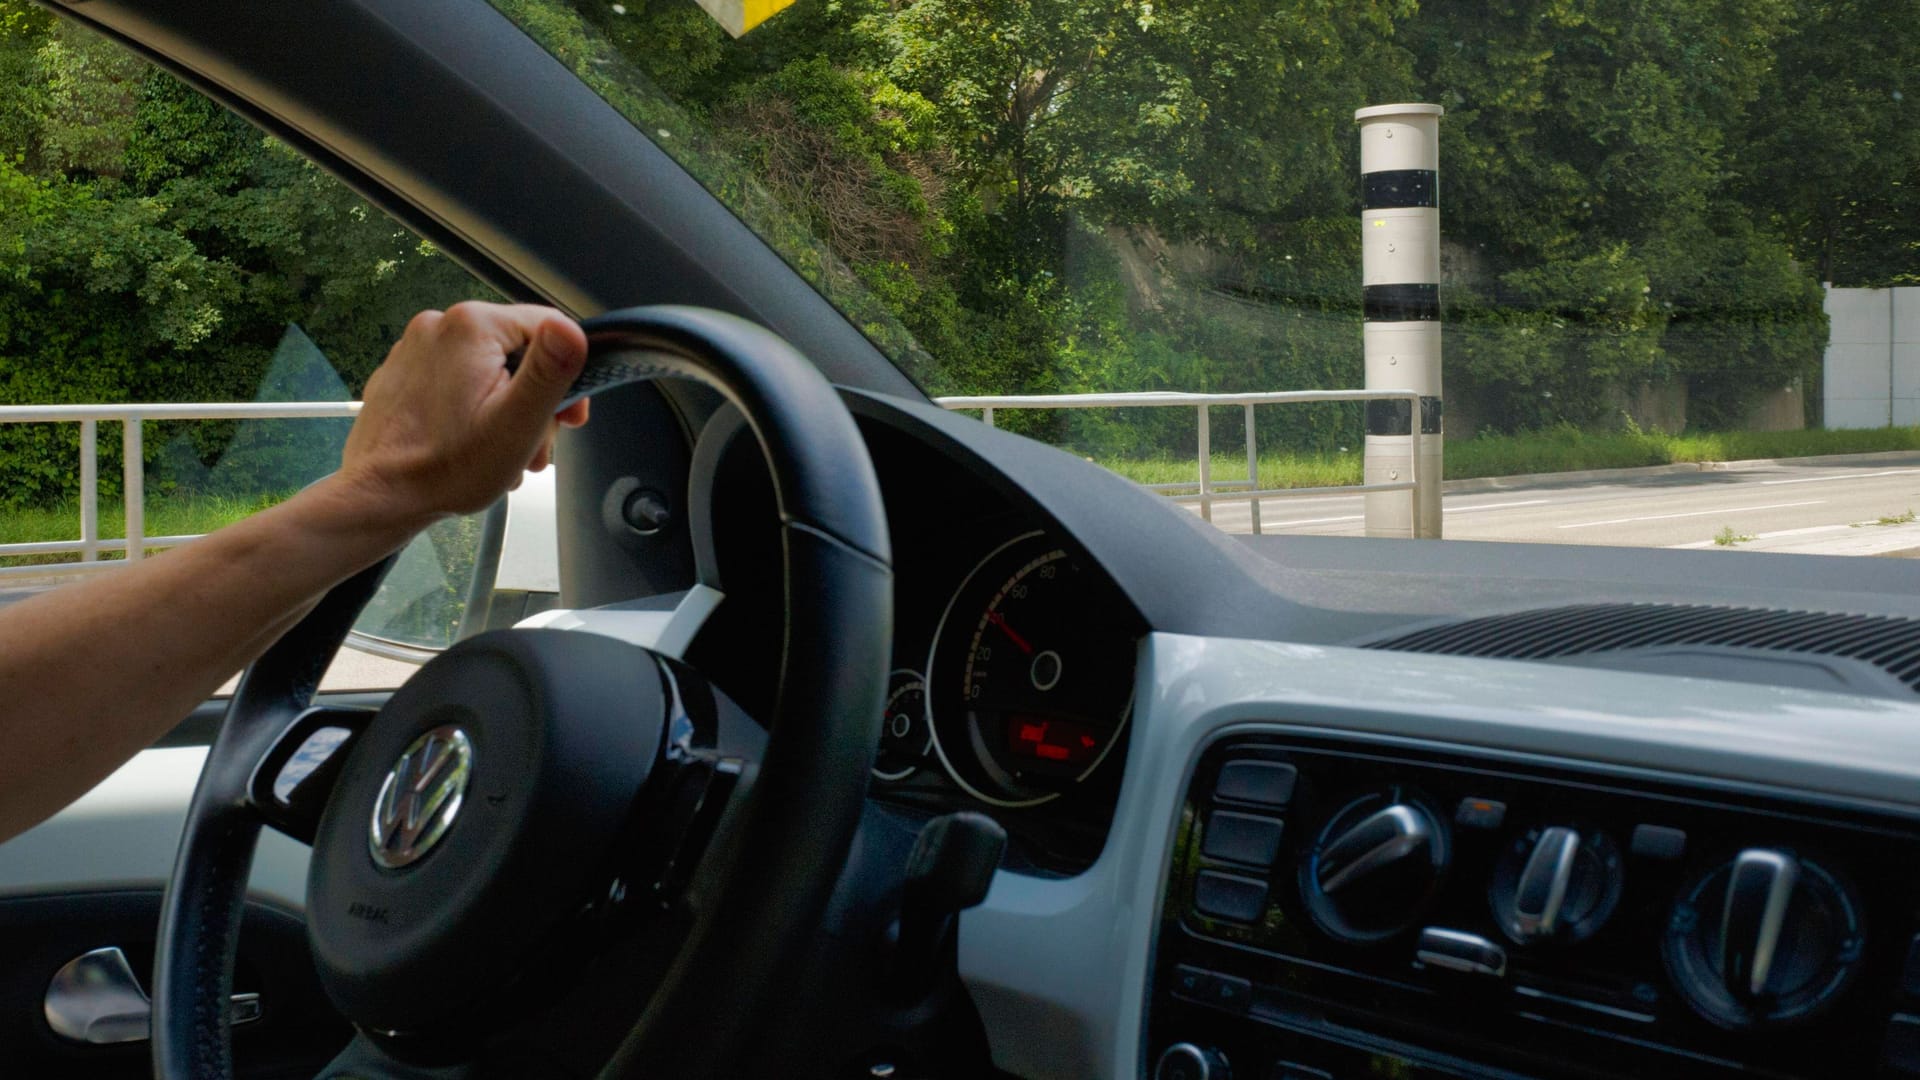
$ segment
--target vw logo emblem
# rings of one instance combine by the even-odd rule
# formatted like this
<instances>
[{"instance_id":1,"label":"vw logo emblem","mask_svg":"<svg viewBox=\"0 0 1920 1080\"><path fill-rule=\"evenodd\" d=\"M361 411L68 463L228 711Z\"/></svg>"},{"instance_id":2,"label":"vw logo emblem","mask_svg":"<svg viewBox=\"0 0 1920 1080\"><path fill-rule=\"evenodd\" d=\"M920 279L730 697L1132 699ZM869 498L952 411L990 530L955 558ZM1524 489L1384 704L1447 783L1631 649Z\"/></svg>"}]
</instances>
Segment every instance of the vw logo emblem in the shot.
<instances>
[{"instance_id":1,"label":"vw logo emblem","mask_svg":"<svg viewBox=\"0 0 1920 1080\"><path fill-rule=\"evenodd\" d=\"M473 751L468 734L458 725L442 725L419 736L405 750L387 774L374 804L368 843L374 861L383 868L396 869L413 863L430 851L451 826L460 809L472 769Z\"/></svg>"}]
</instances>

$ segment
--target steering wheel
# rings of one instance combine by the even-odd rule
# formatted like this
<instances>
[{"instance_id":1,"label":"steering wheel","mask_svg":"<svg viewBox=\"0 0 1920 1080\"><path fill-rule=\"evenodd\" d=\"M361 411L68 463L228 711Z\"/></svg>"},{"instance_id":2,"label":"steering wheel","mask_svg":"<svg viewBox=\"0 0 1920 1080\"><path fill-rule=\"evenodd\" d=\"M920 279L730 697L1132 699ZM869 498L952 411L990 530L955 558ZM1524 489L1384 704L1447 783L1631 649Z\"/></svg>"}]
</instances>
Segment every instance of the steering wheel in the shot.
<instances>
[{"instance_id":1,"label":"steering wheel","mask_svg":"<svg viewBox=\"0 0 1920 1080\"><path fill-rule=\"evenodd\" d=\"M735 1075L772 991L790 977L850 850L882 717L892 622L890 547L874 469L850 415L824 377L780 338L739 318L694 308L653 306L588 319L589 360L568 401L632 381L677 375L709 384L742 412L773 474L784 554L785 636L774 714L763 729L679 661L615 638L576 631L504 629L461 641L425 665L376 712L311 706L319 678L387 569L381 563L340 584L244 673L203 767L163 905L154 987L153 1058L157 1077L227 1080L233 1071L229 1009L237 934L255 842L263 823L313 845L305 913L320 980L357 1035L321 1077L381 1078L570 1075L709 1077Z\"/></svg>"}]
</instances>

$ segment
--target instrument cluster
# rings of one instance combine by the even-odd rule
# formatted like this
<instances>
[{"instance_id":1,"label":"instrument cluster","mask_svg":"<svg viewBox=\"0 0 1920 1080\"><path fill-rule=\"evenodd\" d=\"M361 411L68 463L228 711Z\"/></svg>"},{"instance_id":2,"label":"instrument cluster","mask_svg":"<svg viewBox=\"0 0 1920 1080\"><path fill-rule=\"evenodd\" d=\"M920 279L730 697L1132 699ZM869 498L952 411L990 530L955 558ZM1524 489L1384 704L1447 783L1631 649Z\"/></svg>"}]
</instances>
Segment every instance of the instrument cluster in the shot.
<instances>
[{"instance_id":1,"label":"instrument cluster","mask_svg":"<svg viewBox=\"0 0 1920 1080\"><path fill-rule=\"evenodd\" d=\"M1103 609L1104 583L1043 530L1019 534L993 547L959 576L934 625L922 669L896 669L889 691L886 724L873 776L883 784L904 780L921 768L936 768L971 798L995 808L1033 807L1057 799L1091 778L1111 755L1125 727L1131 703L1132 635Z\"/></svg>"}]
</instances>

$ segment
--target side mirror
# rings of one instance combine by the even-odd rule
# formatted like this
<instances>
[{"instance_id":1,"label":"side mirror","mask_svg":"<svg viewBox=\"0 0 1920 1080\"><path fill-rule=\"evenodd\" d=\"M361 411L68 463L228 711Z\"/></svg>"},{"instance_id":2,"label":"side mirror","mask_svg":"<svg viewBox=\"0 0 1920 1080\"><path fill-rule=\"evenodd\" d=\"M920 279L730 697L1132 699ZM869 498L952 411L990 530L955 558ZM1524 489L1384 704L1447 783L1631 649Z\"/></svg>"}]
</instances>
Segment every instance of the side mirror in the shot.
<instances>
[{"instance_id":1,"label":"side mirror","mask_svg":"<svg viewBox=\"0 0 1920 1080\"><path fill-rule=\"evenodd\" d=\"M479 515L440 522L413 539L364 610L348 640L356 649L420 663L459 640L489 629L513 625L528 616L553 607L558 601L558 555L552 470L527 474L522 486Z\"/></svg>"},{"instance_id":2,"label":"side mirror","mask_svg":"<svg viewBox=\"0 0 1920 1080\"><path fill-rule=\"evenodd\" d=\"M456 639L463 639L491 629L513 626L526 618L557 606L559 589L555 470L527 473L521 486L494 505L483 515L474 569Z\"/></svg>"}]
</instances>

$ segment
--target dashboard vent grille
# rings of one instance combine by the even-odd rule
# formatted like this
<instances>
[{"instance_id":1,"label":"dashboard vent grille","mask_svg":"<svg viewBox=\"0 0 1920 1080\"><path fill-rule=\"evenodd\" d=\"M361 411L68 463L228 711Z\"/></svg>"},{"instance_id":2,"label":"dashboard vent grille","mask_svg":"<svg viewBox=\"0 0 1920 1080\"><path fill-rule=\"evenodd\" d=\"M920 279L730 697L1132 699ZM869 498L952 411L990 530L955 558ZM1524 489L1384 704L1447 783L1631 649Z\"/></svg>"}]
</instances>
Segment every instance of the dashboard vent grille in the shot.
<instances>
[{"instance_id":1,"label":"dashboard vent grille","mask_svg":"<svg viewBox=\"0 0 1920 1080\"><path fill-rule=\"evenodd\" d=\"M1875 665L1920 692L1920 620L1896 617L1694 605L1590 604L1488 616L1428 627L1364 644L1368 648L1480 657L1539 659L1659 646L1692 645L1771 650L1842 657Z\"/></svg>"}]
</instances>

